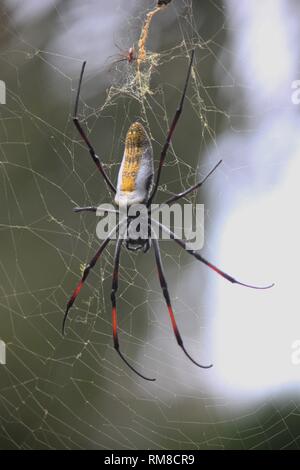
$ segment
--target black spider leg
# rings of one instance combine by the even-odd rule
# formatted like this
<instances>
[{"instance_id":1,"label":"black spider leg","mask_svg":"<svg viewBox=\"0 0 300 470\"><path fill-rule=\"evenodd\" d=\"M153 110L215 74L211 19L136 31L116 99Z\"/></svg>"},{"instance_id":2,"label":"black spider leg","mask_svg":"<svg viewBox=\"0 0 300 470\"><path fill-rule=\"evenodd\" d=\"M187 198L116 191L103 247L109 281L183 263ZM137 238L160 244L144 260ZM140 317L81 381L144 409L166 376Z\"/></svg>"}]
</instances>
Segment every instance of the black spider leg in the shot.
<instances>
[{"instance_id":1,"label":"black spider leg","mask_svg":"<svg viewBox=\"0 0 300 470\"><path fill-rule=\"evenodd\" d=\"M256 286L244 283L239 281L223 271L211 263L203 257L196 251L187 248L186 242L176 237L176 235L166 227L162 224L153 219L150 220L157 225L169 235L171 239L172 239L188 253L195 257L198 260L203 263L218 274L224 278L228 281L245 287L254 289L263 290L271 288L275 285L273 284L266 286Z\"/></svg>"},{"instance_id":2,"label":"black spider leg","mask_svg":"<svg viewBox=\"0 0 300 470\"><path fill-rule=\"evenodd\" d=\"M79 133L86 144L89 150L89 152L95 164L105 180L107 184L114 193L116 193L116 189L103 167L103 166L99 158L96 154L94 149L80 123L77 116L80 93L83 76L86 64L86 61L84 61L81 71L75 104L73 122Z\"/></svg>"},{"instance_id":3,"label":"black spider leg","mask_svg":"<svg viewBox=\"0 0 300 470\"><path fill-rule=\"evenodd\" d=\"M92 212L96 213L98 209L98 207L94 206L87 206L85 207L75 207L74 206L73 211L78 213L79 212ZM106 213L112 213L119 214L119 211L114 209L105 209L107 208L101 210L103 211L101 212Z\"/></svg>"},{"instance_id":4,"label":"black spider leg","mask_svg":"<svg viewBox=\"0 0 300 470\"><path fill-rule=\"evenodd\" d=\"M149 378L145 376L139 372L129 363L120 350L119 343L118 334L117 315L116 298L116 294L118 289L119 267L121 249L123 240L122 238L118 238L116 245L116 248L114 258L114 265L112 285L111 295L112 309L112 319L113 337L113 341L114 347L116 351L129 368L139 376L144 379L148 381L155 381L155 378Z\"/></svg>"},{"instance_id":5,"label":"black spider leg","mask_svg":"<svg viewBox=\"0 0 300 470\"><path fill-rule=\"evenodd\" d=\"M174 195L160 205L159 205L152 210L151 209L150 207L148 210L150 215L154 214L156 212L160 209L161 205L165 205L170 204L186 196L192 192L196 190L204 184L205 182L212 174L222 162L222 160L220 160L204 178L193 186L182 192Z\"/></svg>"},{"instance_id":6,"label":"black spider leg","mask_svg":"<svg viewBox=\"0 0 300 470\"><path fill-rule=\"evenodd\" d=\"M185 97L187 89L194 57L194 50L192 50L186 79L183 91L179 105L176 111L167 135L165 143L161 152L159 164L156 179L152 193L147 204L148 208L150 206L157 191L160 179L162 169L165 159L170 143L171 139L176 127L178 121L182 112Z\"/></svg>"},{"instance_id":7,"label":"black spider leg","mask_svg":"<svg viewBox=\"0 0 300 470\"><path fill-rule=\"evenodd\" d=\"M110 233L106 239L102 243L94 256L84 269L82 277L75 289L67 304L66 310L64 316L62 328L62 333L64 336L65 330L65 326L69 311L74 303L84 284L90 272L93 268L111 239L112 239L113 233L119 228L120 224L118 224Z\"/></svg>"},{"instance_id":8,"label":"black spider leg","mask_svg":"<svg viewBox=\"0 0 300 470\"><path fill-rule=\"evenodd\" d=\"M74 207L73 210L75 212L92 212L96 213L97 211L97 207L93 206L87 206L85 207Z\"/></svg>"},{"instance_id":9,"label":"black spider leg","mask_svg":"<svg viewBox=\"0 0 300 470\"><path fill-rule=\"evenodd\" d=\"M212 169L202 180L186 190L180 193L176 194L161 204L170 204L186 196L192 192L200 188L205 182L214 172L222 162L222 160L220 160Z\"/></svg>"},{"instance_id":10,"label":"black spider leg","mask_svg":"<svg viewBox=\"0 0 300 470\"><path fill-rule=\"evenodd\" d=\"M182 349L185 354L190 360L192 362L199 367L205 369L211 368L213 364L206 366L202 365L195 361L190 355L187 351L185 347L176 322L172 307L169 293L168 288L163 269L160 251L159 244L155 236L152 240L154 248L156 262L160 284L162 289L163 293L167 306L172 325L175 336L178 344Z\"/></svg>"}]
</instances>

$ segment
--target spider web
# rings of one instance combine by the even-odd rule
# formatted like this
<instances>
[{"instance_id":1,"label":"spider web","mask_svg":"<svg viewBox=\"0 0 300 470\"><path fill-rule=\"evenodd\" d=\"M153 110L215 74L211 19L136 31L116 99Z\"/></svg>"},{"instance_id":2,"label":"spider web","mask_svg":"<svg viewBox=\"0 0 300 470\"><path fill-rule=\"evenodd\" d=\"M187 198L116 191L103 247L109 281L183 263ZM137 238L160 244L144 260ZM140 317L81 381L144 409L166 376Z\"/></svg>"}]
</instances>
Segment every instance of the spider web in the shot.
<instances>
[{"instance_id":1,"label":"spider web","mask_svg":"<svg viewBox=\"0 0 300 470\"><path fill-rule=\"evenodd\" d=\"M120 53L113 43L124 45L124 50L137 45L147 13L155 8L156 1L122 2L70 2L44 1L42 7L31 0L21 16L19 0L7 0L1 8L2 34L0 38L1 79L7 84L7 105L0 107L1 188L1 336L7 346L7 365L0 365L0 447L30 449L166 449L297 448L299 434L297 430L299 406L292 396L284 400L273 391L249 403L246 397L225 392L231 377L220 380L220 371L201 371L187 361L176 344L157 279L153 253L135 255L122 250L118 304L121 348L137 369L157 379L151 386L132 373L118 358L112 346L110 294L114 244L110 245L89 278L69 315L66 338L61 337L61 328L66 302L99 244L95 232L97 220L91 214L79 215L72 212L72 207L110 202L111 197L72 124L73 105L82 61L88 60L78 115L112 179L116 181L127 129L133 120L141 119L151 136L156 161L182 90L191 50L195 49L195 60L183 115L179 123L163 170L158 201L199 181L226 152L223 166L198 195L206 208L206 255L215 261L218 233L213 230L213 224L223 222L225 204L242 197L247 201L254 180L260 191L272 183L267 179L255 179L253 164L232 154L229 146L221 147L220 137L225 128L235 136L255 133L242 104L243 85L237 83L233 64L236 52L232 43L232 2L176 0L153 17L146 43L146 56L138 82L136 63L114 62L112 55ZM217 290L218 280L170 242L162 242L163 259L175 313L187 349L201 362L217 362L214 322L221 321L222 291ZM244 260L235 265L245 277L250 274L257 280L257 268L241 248L238 256ZM279 158L275 164L264 160L262 168L276 168L273 183L284 161ZM266 270L257 281L272 278L273 271ZM260 254L262 267L268 263L268 254ZM193 196L187 200L194 203L199 197ZM249 193L241 189L245 183ZM266 248L267 240L259 241ZM225 260L229 270L230 258ZM240 182L236 188L236 174Z\"/></svg>"}]
</instances>

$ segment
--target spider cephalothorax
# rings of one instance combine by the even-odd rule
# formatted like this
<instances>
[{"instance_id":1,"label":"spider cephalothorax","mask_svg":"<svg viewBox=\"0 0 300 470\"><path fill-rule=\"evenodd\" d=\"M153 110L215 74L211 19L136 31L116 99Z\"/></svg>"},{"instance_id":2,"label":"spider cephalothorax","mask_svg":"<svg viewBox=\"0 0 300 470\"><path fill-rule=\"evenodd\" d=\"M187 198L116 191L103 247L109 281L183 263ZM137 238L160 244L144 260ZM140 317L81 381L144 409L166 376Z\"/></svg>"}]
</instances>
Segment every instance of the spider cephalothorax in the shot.
<instances>
[{"instance_id":1,"label":"spider cephalothorax","mask_svg":"<svg viewBox=\"0 0 300 470\"><path fill-rule=\"evenodd\" d=\"M130 226L134 223L135 217L127 219L128 234L125 240L126 247L133 251L141 250L148 251L152 240L160 285L166 302L174 334L178 344L189 359L196 365L202 368L210 368L212 365L204 366L195 361L186 350L175 319L167 284L163 270L158 239L152 233L150 222L155 224L167 233L170 239L174 240L183 249L229 282L256 289L265 289L273 286L258 287L240 282L217 267L204 258L200 253L190 248L185 241L177 238L174 233L164 226L151 218L150 207L158 189L162 169L172 136L182 111L194 57L194 51L192 51L187 75L180 102L172 121L163 147L160 156L158 169L153 188L153 153L150 139L141 123L136 122L131 125L126 136L124 153L118 177L117 187L112 183L78 119L77 114L81 84L85 66L85 61L81 72L75 107L75 111L73 120L76 127L87 146L93 160L114 196L116 205L120 208L118 212L136 204L145 204L149 213L146 218L147 238L134 238ZM116 243L111 295L112 307L112 323L114 348L129 368L141 377L151 381L156 380L144 376L133 367L124 356L120 349L118 336L116 296L118 285L120 254L124 238L118 236ZM80 280L68 302L63 321L63 333L69 311L76 299L88 276L108 244L121 227L121 221L102 243L93 258L87 265ZM170 204L186 196L200 187L222 162L218 162L203 180L184 191L169 198L164 204ZM97 207L76 207L75 212L97 212ZM166 5L169 1L160 2Z\"/></svg>"}]
</instances>

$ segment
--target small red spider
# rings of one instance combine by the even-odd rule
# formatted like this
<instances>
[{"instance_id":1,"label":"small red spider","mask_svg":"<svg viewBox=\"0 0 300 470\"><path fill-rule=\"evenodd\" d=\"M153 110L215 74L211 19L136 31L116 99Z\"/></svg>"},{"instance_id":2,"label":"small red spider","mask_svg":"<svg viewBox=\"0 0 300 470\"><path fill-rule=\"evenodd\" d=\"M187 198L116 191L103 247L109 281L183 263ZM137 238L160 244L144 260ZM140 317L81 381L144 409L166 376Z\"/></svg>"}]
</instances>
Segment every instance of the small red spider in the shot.
<instances>
[{"instance_id":1,"label":"small red spider","mask_svg":"<svg viewBox=\"0 0 300 470\"><path fill-rule=\"evenodd\" d=\"M113 61L113 65L114 64L121 62L126 61L130 64L137 60L137 57L136 52L133 46L128 49L127 51L122 49L116 44L114 45L119 49L119 53L112 57L116 57L117 58Z\"/></svg>"}]
</instances>

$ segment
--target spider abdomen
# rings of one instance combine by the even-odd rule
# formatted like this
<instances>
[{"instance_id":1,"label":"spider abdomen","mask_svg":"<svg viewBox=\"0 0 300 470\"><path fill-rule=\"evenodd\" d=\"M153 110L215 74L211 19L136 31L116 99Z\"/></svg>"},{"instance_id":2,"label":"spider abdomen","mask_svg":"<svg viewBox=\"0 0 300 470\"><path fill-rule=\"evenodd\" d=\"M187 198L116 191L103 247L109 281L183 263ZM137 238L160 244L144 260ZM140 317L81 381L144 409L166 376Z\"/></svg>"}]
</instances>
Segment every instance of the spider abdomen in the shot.
<instances>
[{"instance_id":1,"label":"spider abdomen","mask_svg":"<svg viewBox=\"0 0 300 470\"><path fill-rule=\"evenodd\" d=\"M115 201L118 206L129 206L135 204L142 204L148 201L153 181L154 168L153 163L153 154L151 142L144 128L141 123L135 122L130 127L126 136L124 153L120 169L119 171Z\"/></svg>"}]
</instances>

